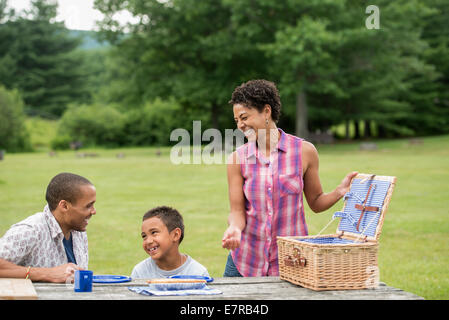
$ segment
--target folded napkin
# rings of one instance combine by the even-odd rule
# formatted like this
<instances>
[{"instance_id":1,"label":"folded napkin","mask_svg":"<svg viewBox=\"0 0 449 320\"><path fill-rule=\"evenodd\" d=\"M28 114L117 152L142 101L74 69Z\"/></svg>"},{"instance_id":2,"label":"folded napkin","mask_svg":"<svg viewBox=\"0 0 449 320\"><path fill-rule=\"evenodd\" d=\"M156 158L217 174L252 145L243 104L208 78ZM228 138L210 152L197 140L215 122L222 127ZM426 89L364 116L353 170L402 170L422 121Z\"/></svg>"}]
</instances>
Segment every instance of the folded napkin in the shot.
<instances>
[{"instance_id":1,"label":"folded napkin","mask_svg":"<svg viewBox=\"0 0 449 320\"><path fill-rule=\"evenodd\" d=\"M170 296L177 295L175 296L194 295L213 295L222 294L221 290L215 289L211 289L205 285L200 289L191 289L169 290L160 290L154 289L150 286L142 286L138 287L136 286L128 287L129 290L135 292L139 294L146 295L151 296L149 295L162 296Z\"/></svg>"}]
</instances>

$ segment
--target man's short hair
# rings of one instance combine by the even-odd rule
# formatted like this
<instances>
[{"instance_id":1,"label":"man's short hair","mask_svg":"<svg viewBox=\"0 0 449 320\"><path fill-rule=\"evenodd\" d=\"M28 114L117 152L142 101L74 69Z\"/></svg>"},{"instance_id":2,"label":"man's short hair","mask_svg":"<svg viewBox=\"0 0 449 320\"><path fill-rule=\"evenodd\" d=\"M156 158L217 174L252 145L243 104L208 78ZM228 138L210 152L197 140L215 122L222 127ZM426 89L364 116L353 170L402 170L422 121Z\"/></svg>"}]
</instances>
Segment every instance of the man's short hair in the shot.
<instances>
[{"instance_id":1,"label":"man's short hair","mask_svg":"<svg viewBox=\"0 0 449 320\"><path fill-rule=\"evenodd\" d=\"M152 209L145 213L143 217L143 221L153 217L158 217L166 226L169 232L170 232L176 228L179 228L181 231L181 235L179 241L180 244L184 237L184 227L183 218L179 212L175 209L167 206L159 206Z\"/></svg>"},{"instance_id":2,"label":"man's short hair","mask_svg":"<svg viewBox=\"0 0 449 320\"><path fill-rule=\"evenodd\" d=\"M53 177L48 186L46 192L46 200L48 204L51 211L55 210L61 200L65 200L73 204L82 196L81 190L81 186L88 185L92 185L92 183L87 179L81 176L75 174L69 173L61 173Z\"/></svg>"}]
</instances>

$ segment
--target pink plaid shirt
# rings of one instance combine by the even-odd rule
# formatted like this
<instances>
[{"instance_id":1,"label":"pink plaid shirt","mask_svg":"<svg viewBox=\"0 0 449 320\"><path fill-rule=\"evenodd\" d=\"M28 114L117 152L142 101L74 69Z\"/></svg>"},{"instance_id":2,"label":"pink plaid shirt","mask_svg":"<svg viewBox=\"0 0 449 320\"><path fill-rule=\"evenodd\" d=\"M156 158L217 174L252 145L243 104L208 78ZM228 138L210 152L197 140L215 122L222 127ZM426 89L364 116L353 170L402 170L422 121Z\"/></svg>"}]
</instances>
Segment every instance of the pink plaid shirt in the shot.
<instances>
[{"instance_id":1,"label":"pink plaid shirt","mask_svg":"<svg viewBox=\"0 0 449 320\"><path fill-rule=\"evenodd\" d=\"M243 189L246 203L246 226L242 233L240 247L231 251L233 260L240 273L244 276L279 276L277 236L296 236L308 234L303 207L303 198L302 159L301 155L302 145L302 139L285 133L279 128L280 136L276 151L272 152L270 159L266 159L258 150L255 142L248 142L236 150L241 166L241 172L244 179Z\"/></svg>"}]
</instances>

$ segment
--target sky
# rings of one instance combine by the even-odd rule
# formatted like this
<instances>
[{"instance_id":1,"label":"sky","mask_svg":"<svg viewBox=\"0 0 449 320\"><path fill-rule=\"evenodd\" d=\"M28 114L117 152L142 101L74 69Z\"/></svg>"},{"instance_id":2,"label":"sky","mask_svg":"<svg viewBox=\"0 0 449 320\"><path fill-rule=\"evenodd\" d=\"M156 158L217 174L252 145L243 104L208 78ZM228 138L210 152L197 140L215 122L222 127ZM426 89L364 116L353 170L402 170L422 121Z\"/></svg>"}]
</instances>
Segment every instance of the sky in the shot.
<instances>
[{"instance_id":1,"label":"sky","mask_svg":"<svg viewBox=\"0 0 449 320\"><path fill-rule=\"evenodd\" d=\"M99 29L95 25L95 21L101 20L103 16L100 11L94 9L93 6L94 0L57 0L58 8L56 20L59 21L64 21L67 28L75 30L95 30ZM15 11L20 11L24 9L29 9L30 7L31 0L8 0L8 6L17 10ZM128 21L132 21L132 17L128 12L124 12L114 17L122 23L126 23Z\"/></svg>"}]
</instances>

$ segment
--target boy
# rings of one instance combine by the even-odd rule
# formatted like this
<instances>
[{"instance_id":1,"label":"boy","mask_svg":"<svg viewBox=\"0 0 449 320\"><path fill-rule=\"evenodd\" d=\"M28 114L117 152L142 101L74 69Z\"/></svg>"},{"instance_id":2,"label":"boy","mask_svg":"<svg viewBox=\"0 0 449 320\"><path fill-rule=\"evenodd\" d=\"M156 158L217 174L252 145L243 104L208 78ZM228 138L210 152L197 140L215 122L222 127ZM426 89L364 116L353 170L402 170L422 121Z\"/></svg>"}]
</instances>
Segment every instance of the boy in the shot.
<instances>
[{"instance_id":1,"label":"boy","mask_svg":"<svg viewBox=\"0 0 449 320\"><path fill-rule=\"evenodd\" d=\"M142 229L143 249L151 256L138 264L134 267L131 276L133 278L144 278L148 279L155 278L164 278L176 275L193 275L209 277L207 269L188 255L179 253L179 245L183 239L184 235L184 229L183 218L177 210L164 206L151 209L143 216Z\"/></svg>"}]
</instances>

